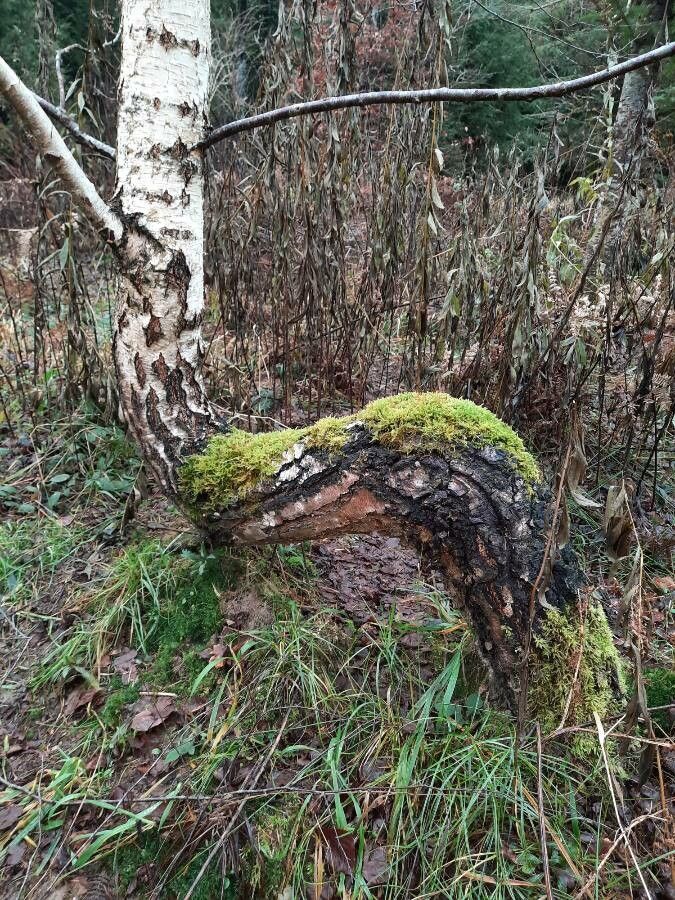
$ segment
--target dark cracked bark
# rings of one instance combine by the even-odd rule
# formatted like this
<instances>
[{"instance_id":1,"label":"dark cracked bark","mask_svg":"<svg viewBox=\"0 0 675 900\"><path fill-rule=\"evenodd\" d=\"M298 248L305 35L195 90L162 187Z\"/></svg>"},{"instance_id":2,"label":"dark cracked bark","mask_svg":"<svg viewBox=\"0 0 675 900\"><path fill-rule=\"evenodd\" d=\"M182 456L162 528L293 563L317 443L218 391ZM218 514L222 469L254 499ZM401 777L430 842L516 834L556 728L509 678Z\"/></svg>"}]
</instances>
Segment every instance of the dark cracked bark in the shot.
<instances>
[{"instance_id":1,"label":"dark cracked bark","mask_svg":"<svg viewBox=\"0 0 675 900\"><path fill-rule=\"evenodd\" d=\"M343 451L334 455L297 444L291 458L238 505L199 516L200 524L219 541L245 545L292 542L351 533L377 532L406 538L443 570L449 595L468 619L491 678L492 697L501 705L516 710L532 611L534 630L547 607L562 608L575 601L581 576L570 554L554 563L544 607L538 600L531 611L531 598L545 550L547 501L543 493L531 493L505 454L492 448L476 449L467 448L450 457L436 453L404 454L375 443L365 426L357 425Z\"/></svg>"}]
</instances>

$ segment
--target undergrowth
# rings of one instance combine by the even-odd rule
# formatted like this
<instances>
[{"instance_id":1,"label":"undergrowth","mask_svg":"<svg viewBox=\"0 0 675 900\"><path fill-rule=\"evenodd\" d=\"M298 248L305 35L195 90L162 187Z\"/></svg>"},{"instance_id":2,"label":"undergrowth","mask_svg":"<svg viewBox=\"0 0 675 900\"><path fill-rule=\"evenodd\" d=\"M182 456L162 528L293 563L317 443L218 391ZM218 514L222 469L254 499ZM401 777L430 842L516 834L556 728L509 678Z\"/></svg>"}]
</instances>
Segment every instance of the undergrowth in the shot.
<instances>
[{"instance_id":1,"label":"undergrowth","mask_svg":"<svg viewBox=\"0 0 675 900\"><path fill-rule=\"evenodd\" d=\"M101 819L99 824L66 840L69 870L99 864L113 873L119 888L144 896L182 897L194 886L193 897L317 897L325 887L346 898L441 896L451 898L529 898L543 887L540 846L543 802L554 899L568 897L570 885L581 886L598 863L598 848L612 827L604 821L608 792L600 769L566 752L564 743L545 741L540 756L534 736L526 736L517 753L513 720L487 707L468 631L443 594L433 594L433 614L415 626L395 615L358 629L332 609L303 610L296 600L301 583L310 602L312 577L295 549L269 555L248 565L221 554L185 551L144 540L120 553L85 608L87 618L53 654L47 670L52 681L89 669L106 688L106 702L77 728L107 738L98 744L105 754L127 754L130 709L149 686L200 699L201 710L167 733L160 754L167 772L144 788L143 806L112 801L105 765L89 775L80 756L68 756L61 771L46 772L40 790L42 807L11 788L0 795L0 803L19 804L25 814L1 845L0 854L43 827L59 835L64 810L83 803ZM242 633L224 623L218 595L242 581L256 585L276 612L271 624ZM140 682L128 685L97 670L97 659L117 641L143 649ZM634 875L624 866L606 865L598 897L613 898ZM210 862L210 850L229 825L233 832ZM200 651L216 635L219 646L209 661ZM189 824L206 813L197 845ZM231 821L232 810L249 791L239 820ZM251 774L262 759L267 776L253 782ZM194 652L188 672L180 659Z\"/></svg>"}]
</instances>

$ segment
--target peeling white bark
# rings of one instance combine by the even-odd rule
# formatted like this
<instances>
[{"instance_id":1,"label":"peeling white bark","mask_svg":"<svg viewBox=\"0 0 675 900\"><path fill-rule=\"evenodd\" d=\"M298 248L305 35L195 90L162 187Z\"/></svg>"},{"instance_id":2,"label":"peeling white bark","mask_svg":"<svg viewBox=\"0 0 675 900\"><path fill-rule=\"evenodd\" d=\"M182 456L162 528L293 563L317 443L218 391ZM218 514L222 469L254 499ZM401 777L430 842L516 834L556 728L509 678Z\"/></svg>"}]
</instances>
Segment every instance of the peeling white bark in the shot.
<instances>
[{"instance_id":1,"label":"peeling white bark","mask_svg":"<svg viewBox=\"0 0 675 900\"><path fill-rule=\"evenodd\" d=\"M203 134L207 119L207 98L210 48L209 0L123 0L123 43L119 95L117 188L124 214L139 216L138 224L147 229L167 250L183 250L191 275L187 299L189 316L199 315L203 307L203 161L201 153L186 152ZM194 351L184 340L184 350Z\"/></svg>"},{"instance_id":2,"label":"peeling white bark","mask_svg":"<svg viewBox=\"0 0 675 900\"><path fill-rule=\"evenodd\" d=\"M118 160L116 199L129 234L120 250L123 284L115 347L120 396L126 418L166 488L175 489L175 465L187 446L205 437L212 415L199 378L202 344L200 325L204 302L203 263L203 152L189 149L202 138L206 124L210 45L210 10L208 0L122 0L122 57L119 87Z\"/></svg>"}]
</instances>

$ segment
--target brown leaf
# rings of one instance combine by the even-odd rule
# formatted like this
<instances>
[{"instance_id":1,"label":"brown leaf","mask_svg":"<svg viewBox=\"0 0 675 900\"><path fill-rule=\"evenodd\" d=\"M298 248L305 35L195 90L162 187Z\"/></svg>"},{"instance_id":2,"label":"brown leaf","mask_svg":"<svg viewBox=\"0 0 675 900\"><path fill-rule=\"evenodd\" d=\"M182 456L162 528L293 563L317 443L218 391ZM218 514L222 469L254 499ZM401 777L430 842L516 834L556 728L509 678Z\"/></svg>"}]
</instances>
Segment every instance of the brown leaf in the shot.
<instances>
[{"instance_id":1,"label":"brown leaf","mask_svg":"<svg viewBox=\"0 0 675 900\"><path fill-rule=\"evenodd\" d=\"M113 668L121 675L123 684L134 684L138 678L138 673L136 664L137 660L137 650L131 649L123 652L116 656L113 662Z\"/></svg>"},{"instance_id":2,"label":"brown leaf","mask_svg":"<svg viewBox=\"0 0 675 900\"><path fill-rule=\"evenodd\" d=\"M25 850L25 844L22 842L14 842L8 849L5 859L5 864L10 868L19 864L24 856Z\"/></svg>"},{"instance_id":3,"label":"brown leaf","mask_svg":"<svg viewBox=\"0 0 675 900\"><path fill-rule=\"evenodd\" d=\"M617 560L626 556L629 552L633 531L632 517L630 512L629 499L624 482L620 485L612 485L608 491L603 522L606 544L606 551L611 560Z\"/></svg>"},{"instance_id":4,"label":"brown leaf","mask_svg":"<svg viewBox=\"0 0 675 900\"><path fill-rule=\"evenodd\" d=\"M590 498L580 487L585 477L587 465L584 446L583 435L580 418L577 411L573 408L570 440L571 444L571 452L566 474L566 483L570 494L577 504L586 508L599 508L600 504Z\"/></svg>"},{"instance_id":5,"label":"brown leaf","mask_svg":"<svg viewBox=\"0 0 675 900\"><path fill-rule=\"evenodd\" d=\"M386 876L389 868L387 860L386 848L382 846L377 846L368 852L363 864L362 875L368 886L383 884L387 882Z\"/></svg>"},{"instance_id":6,"label":"brown leaf","mask_svg":"<svg viewBox=\"0 0 675 900\"><path fill-rule=\"evenodd\" d=\"M150 698L144 698L135 703L133 709L134 714L131 723L131 728L137 732L146 732L160 725L176 712L175 700L171 697L165 696L160 696L154 699Z\"/></svg>"},{"instance_id":7,"label":"brown leaf","mask_svg":"<svg viewBox=\"0 0 675 900\"><path fill-rule=\"evenodd\" d=\"M101 699L103 692L98 688L81 685L70 691L64 705L64 715L71 718L77 710L87 706L93 702Z\"/></svg>"},{"instance_id":8,"label":"brown leaf","mask_svg":"<svg viewBox=\"0 0 675 900\"><path fill-rule=\"evenodd\" d=\"M23 808L17 804L10 804L7 806L0 808L0 830L9 829L21 819L23 815Z\"/></svg>"},{"instance_id":9,"label":"brown leaf","mask_svg":"<svg viewBox=\"0 0 675 900\"><path fill-rule=\"evenodd\" d=\"M353 874L356 862L356 848L353 834L335 828L331 826L319 826L319 832L326 846L326 859L333 872L349 875Z\"/></svg>"}]
</instances>

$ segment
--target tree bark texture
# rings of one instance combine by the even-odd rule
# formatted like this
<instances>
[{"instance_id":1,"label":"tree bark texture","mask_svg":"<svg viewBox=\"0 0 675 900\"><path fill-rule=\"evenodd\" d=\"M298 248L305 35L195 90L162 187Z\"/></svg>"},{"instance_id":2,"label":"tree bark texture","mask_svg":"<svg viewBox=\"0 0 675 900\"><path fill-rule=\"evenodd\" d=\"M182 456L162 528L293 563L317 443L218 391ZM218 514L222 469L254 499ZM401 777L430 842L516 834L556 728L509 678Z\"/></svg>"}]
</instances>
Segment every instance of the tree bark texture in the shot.
<instances>
[{"instance_id":1,"label":"tree bark texture","mask_svg":"<svg viewBox=\"0 0 675 900\"><path fill-rule=\"evenodd\" d=\"M469 447L455 453L404 453L377 443L366 426L356 423L344 448L335 454L298 442L287 452L277 471L262 482L241 502L223 509L212 509L211 497L202 497L203 507L212 511L195 513L200 524L220 541L243 545L295 542L352 533L377 532L404 538L444 571L447 591L467 617L490 675L493 698L515 711L531 624L535 632L540 619L551 606L560 610L575 602L581 578L572 556L567 551L554 563L550 574L533 595L545 550L547 497L526 484L503 452L489 447L480 449Z\"/></svg>"},{"instance_id":2,"label":"tree bark texture","mask_svg":"<svg viewBox=\"0 0 675 900\"><path fill-rule=\"evenodd\" d=\"M204 245L203 204L203 159L201 151L188 150L203 134L206 123L210 46L210 0L124 0L122 7L122 59L120 76L117 151L117 186L113 204L124 224L124 236L116 244L122 278L121 292L114 345L114 356L124 417L165 490L176 494L175 469L183 453L203 442L214 426L214 416L201 383L200 368L203 350L200 326L204 303L203 259Z\"/></svg>"}]
</instances>

